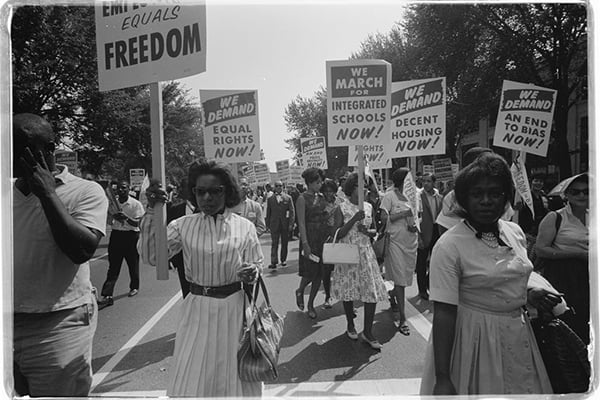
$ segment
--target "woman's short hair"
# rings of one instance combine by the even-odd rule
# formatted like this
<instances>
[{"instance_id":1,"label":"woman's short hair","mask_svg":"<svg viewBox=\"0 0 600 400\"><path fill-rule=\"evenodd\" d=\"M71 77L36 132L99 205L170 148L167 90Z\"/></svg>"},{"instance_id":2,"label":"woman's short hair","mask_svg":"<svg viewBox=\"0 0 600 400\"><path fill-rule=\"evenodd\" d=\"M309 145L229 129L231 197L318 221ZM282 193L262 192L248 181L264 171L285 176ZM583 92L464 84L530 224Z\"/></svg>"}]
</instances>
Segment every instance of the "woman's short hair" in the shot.
<instances>
[{"instance_id":1,"label":"woman's short hair","mask_svg":"<svg viewBox=\"0 0 600 400\"><path fill-rule=\"evenodd\" d=\"M469 189L476 184L482 179L487 178L497 179L500 183L505 197L505 201L512 201L514 194L514 189L512 177L509 166L502 156L489 152L484 152L476 159L457 173L454 184L454 188L456 200L459 205L468 212L468 203Z\"/></svg>"},{"instance_id":2,"label":"woman's short hair","mask_svg":"<svg viewBox=\"0 0 600 400\"><path fill-rule=\"evenodd\" d=\"M393 183L396 188L402 189L404 184L404 182L406 175L411 171L407 168L403 167L396 169L392 174L391 178Z\"/></svg>"},{"instance_id":3,"label":"woman's short hair","mask_svg":"<svg viewBox=\"0 0 600 400\"><path fill-rule=\"evenodd\" d=\"M338 188L338 186L336 182L334 180L327 178L323 183L320 189L321 192L323 193L328 190L333 191L331 192L336 193Z\"/></svg>"},{"instance_id":4,"label":"woman's short hair","mask_svg":"<svg viewBox=\"0 0 600 400\"><path fill-rule=\"evenodd\" d=\"M212 175L218 178L225 189L224 198L225 196L225 206L229 208L236 206L241 202L241 191L232 173L227 165L219 163L215 161L208 161L204 159L196 160L189 166L188 175L188 194L190 202L197 208L196 197L193 191L196 185L197 180L200 176L207 175Z\"/></svg>"},{"instance_id":5,"label":"woman's short hair","mask_svg":"<svg viewBox=\"0 0 600 400\"><path fill-rule=\"evenodd\" d=\"M324 175L323 169L311 167L303 171L302 176L307 186L312 183L316 181L320 178L323 180L325 176Z\"/></svg>"},{"instance_id":6,"label":"woman's short hair","mask_svg":"<svg viewBox=\"0 0 600 400\"><path fill-rule=\"evenodd\" d=\"M351 173L346 179L344 183L343 190L347 197L351 196L354 189L358 184L358 174L356 173Z\"/></svg>"}]
</instances>

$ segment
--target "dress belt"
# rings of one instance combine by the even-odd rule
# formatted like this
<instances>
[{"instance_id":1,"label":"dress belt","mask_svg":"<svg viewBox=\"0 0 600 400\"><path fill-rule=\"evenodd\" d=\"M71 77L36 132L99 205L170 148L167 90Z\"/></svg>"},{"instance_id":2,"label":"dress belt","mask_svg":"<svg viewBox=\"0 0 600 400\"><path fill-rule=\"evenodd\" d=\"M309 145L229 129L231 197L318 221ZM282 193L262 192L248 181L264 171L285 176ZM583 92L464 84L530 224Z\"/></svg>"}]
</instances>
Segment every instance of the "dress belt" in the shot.
<instances>
[{"instance_id":1,"label":"dress belt","mask_svg":"<svg viewBox=\"0 0 600 400\"><path fill-rule=\"evenodd\" d=\"M242 282L234 282L234 283L222 286L211 287L198 285L194 283L190 283L190 292L195 295L217 298L225 298L238 291L242 289Z\"/></svg>"}]
</instances>

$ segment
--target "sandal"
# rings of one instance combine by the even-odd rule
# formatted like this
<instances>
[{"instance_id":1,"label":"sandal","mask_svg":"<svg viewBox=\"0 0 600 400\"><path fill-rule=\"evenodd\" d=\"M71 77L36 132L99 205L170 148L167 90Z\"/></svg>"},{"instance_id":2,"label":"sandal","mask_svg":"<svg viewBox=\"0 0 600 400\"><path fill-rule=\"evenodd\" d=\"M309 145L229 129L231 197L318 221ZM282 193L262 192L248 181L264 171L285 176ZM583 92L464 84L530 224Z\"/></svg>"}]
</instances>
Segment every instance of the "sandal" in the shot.
<instances>
[{"instance_id":1,"label":"sandal","mask_svg":"<svg viewBox=\"0 0 600 400\"><path fill-rule=\"evenodd\" d=\"M303 292L298 289L298 290L295 291L296 299L296 303L299 310L303 311L304 309L304 301L303 296L304 296Z\"/></svg>"},{"instance_id":2,"label":"sandal","mask_svg":"<svg viewBox=\"0 0 600 400\"><path fill-rule=\"evenodd\" d=\"M402 334L406 336L409 336L410 334L410 329L407 323L405 322L399 326L398 331Z\"/></svg>"}]
</instances>

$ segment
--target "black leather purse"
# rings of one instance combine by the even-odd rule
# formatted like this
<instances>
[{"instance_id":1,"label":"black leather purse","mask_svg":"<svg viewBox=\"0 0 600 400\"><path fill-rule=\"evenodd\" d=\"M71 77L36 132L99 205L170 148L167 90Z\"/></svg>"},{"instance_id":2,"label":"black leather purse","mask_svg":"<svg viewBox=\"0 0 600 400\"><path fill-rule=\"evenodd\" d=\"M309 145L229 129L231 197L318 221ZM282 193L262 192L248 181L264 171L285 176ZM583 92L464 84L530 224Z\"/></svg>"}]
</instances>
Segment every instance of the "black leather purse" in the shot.
<instances>
[{"instance_id":1,"label":"black leather purse","mask_svg":"<svg viewBox=\"0 0 600 400\"><path fill-rule=\"evenodd\" d=\"M556 317L546 319L542 317L531 320L531 324L553 389L555 394L576 393L582 393L588 391L590 383L590 375L591 369L586 347L582 340L563 321Z\"/></svg>"}]
</instances>

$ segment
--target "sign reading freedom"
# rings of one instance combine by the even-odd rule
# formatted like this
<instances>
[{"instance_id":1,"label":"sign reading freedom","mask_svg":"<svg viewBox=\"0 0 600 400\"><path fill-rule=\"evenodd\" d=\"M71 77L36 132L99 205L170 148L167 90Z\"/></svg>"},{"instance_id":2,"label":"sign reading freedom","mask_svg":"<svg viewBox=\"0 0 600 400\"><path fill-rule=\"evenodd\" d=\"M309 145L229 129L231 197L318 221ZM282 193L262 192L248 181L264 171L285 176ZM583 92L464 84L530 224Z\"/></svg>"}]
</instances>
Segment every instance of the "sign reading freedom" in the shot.
<instances>
[{"instance_id":1,"label":"sign reading freedom","mask_svg":"<svg viewBox=\"0 0 600 400\"><path fill-rule=\"evenodd\" d=\"M351 146L361 144L388 144L390 135L390 104L391 82L391 65L384 60L350 60L348 61L327 61L327 120L328 142L329 146Z\"/></svg>"},{"instance_id":2,"label":"sign reading freedom","mask_svg":"<svg viewBox=\"0 0 600 400\"><path fill-rule=\"evenodd\" d=\"M204 72L206 68L206 8L203 0L193 5L179 5L177 1L157 0L149 5L145 3L117 2L102 2L95 6L96 38L98 65L99 89L104 91L117 89L155 82L177 79Z\"/></svg>"}]
</instances>

